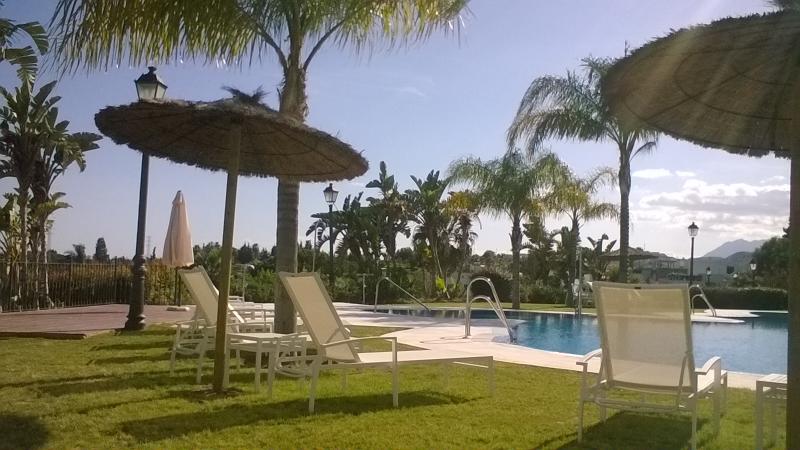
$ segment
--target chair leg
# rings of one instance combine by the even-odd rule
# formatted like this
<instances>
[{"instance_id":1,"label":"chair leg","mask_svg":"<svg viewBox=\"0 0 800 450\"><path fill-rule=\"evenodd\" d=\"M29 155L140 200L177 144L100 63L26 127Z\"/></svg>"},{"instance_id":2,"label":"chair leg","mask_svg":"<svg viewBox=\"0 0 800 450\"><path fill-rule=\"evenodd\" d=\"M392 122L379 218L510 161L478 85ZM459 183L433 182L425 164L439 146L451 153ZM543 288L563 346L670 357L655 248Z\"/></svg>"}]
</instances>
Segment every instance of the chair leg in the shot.
<instances>
[{"instance_id":1,"label":"chair leg","mask_svg":"<svg viewBox=\"0 0 800 450\"><path fill-rule=\"evenodd\" d=\"M170 376L174 376L174 368L176 361L176 354L177 350L176 346L173 346L171 353L170 360L169 372Z\"/></svg>"},{"instance_id":2,"label":"chair leg","mask_svg":"<svg viewBox=\"0 0 800 450\"><path fill-rule=\"evenodd\" d=\"M713 422L715 434L718 434L720 429L721 405L721 397L720 386L717 386L715 391L713 395L713 415L714 413Z\"/></svg>"},{"instance_id":3,"label":"chair leg","mask_svg":"<svg viewBox=\"0 0 800 450\"><path fill-rule=\"evenodd\" d=\"M697 446L696 438L697 428L697 407L696 402L692 405L692 427L691 440L690 442L692 450L696 450Z\"/></svg>"},{"instance_id":4,"label":"chair leg","mask_svg":"<svg viewBox=\"0 0 800 450\"><path fill-rule=\"evenodd\" d=\"M202 369L204 361L206 350L205 342L201 342L198 346L199 357L198 358L196 373L196 384L201 384L202 380Z\"/></svg>"},{"instance_id":5,"label":"chair leg","mask_svg":"<svg viewBox=\"0 0 800 450\"><path fill-rule=\"evenodd\" d=\"M488 386L490 395L494 396L495 390L495 381L494 362L493 358L489 358L488 363Z\"/></svg>"},{"instance_id":6,"label":"chair leg","mask_svg":"<svg viewBox=\"0 0 800 450\"><path fill-rule=\"evenodd\" d=\"M392 366L392 377L393 399L393 406L398 408L399 404L399 369L397 365Z\"/></svg>"},{"instance_id":7,"label":"chair leg","mask_svg":"<svg viewBox=\"0 0 800 450\"><path fill-rule=\"evenodd\" d=\"M578 412L578 420L577 437L577 441L580 442L582 441L583 424L584 412L584 404L583 393L581 393L581 398L579 399Z\"/></svg>"},{"instance_id":8,"label":"chair leg","mask_svg":"<svg viewBox=\"0 0 800 450\"><path fill-rule=\"evenodd\" d=\"M260 392L261 375L262 355L260 341L257 345L255 357L255 392Z\"/></svg>"},{"instance_id":9,"label":"chair leg","mask_svg":"<svg viewBox=\"0 0 800 450\"><path fill-rule=\"evenodd\" d=\"M309 413L314 413L315 403L315 398L318 379L321 361L320 359L315 359L312 365L311 383L310 387L309 396Z\"/></svg>"}]
</instances>

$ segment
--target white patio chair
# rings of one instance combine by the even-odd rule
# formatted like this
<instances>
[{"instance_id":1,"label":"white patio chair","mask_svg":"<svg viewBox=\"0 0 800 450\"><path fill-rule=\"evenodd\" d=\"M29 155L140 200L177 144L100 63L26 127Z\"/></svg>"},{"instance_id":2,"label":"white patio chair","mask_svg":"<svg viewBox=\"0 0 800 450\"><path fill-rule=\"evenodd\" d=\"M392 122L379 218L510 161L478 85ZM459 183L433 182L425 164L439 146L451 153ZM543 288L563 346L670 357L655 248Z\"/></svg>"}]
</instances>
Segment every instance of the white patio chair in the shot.
<instances>
[{"instance_id":1,"label":"white patio chair","mask_svg":"<svg viewBox=\"0 0 800 450\"><path fill-rule=\"evenodd\" d=\"M583 360L578 362L583 368L579 405L578 442L582 439L584 402L593 402L599 406L603 421L606 416L606 408L654 412L689 412L692 416L691 448L696 449L697 403L700 398L712 396L714 408L713 425L717 433L727 385L727 372L722 369L722 363L719 357L710 358L701 369L696 370L693 350L688 289L686 285L637 285L595 282L593 287L601 338L601 348L584 356ZM595 358L600 358L599 374L593 375L588 370L589 362ZM626 391L640 393L638 400L624 395Z\"/></svg>"},{"instance_id":2,"label":"white patio chair","mask_svg":"<svg viewBox=\"0 0 800 450\"><path fill-rule=\"evenodd\" d=\"M309 412L314 412L317 383L320 371L326 369L348 369L368 367L377 367L388 368L392 373L392 383L393 405L398 407L399 366L409 364L444 364L451 363L487 369L490 392L494 391L494 370L493 357L489 355L476 355L449 351L419 350L397 352L397 337L380 336L353 338L343 324L317 272L305 273L294 273L280 272L279 276L296 309L305 323L306 328L317 351L317 355L305 355L305 360L311 363L307 371L311 378L309 397ZM358 350L356 344L367 340L384 340L390 342L392 350L388 352L363 353ZM284 361L295 362L294 358L283 358L278 360L279 365Z\"/></svg>"},{"instance_id":3,"label":"white patio chair","mask_svg":"<svg viewBox=\"0 0 800 450\"><path fill-rule=\"evenodd\" d=\"M197 356L196 383L201 383L202 369L207 351L214 349L215 331L217 319L218 291L205 270L201 265L193 268L177 270L180 276L196 305L194 317L191 321L176 324L176 333L171 351L170 366L170 375L174 372L175 359L178 354L192 356ZM248 320L239 310L233 309L229 304L228 308L229 314L225 321L231 331L242 332L271 332L272 326L265 315L255 316L255 320Z\"/></svg>"}]
</instances>

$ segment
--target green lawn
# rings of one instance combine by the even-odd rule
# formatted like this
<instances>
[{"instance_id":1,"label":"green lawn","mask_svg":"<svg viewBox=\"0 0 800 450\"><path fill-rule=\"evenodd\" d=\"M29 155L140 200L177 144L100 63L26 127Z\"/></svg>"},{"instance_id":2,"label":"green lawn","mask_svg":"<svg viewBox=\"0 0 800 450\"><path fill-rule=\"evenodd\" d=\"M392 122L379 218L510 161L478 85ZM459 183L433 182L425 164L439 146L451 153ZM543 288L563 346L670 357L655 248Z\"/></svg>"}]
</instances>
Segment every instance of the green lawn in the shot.
<instances>
[{"instance_id":1,"label":"green lawn","mask_svg":"<svg viewBox=\"0 0 800 450\"><path fill-rule=\"evenodd\" d=\"M616 414L599 426L595 408L589 408L587 422L590 426L582 446L575 443L576 405L579 381L578 373L497 363L497 394L488 397L483 371L467 368L451 368L449 388L444 388L439 367L406 367L401 370L400 408L392 408L389 372L367 370L350 374L347 391L342 391L340 377L333 372L322 377L316 415L307 414L307 386L294 380L278 379L273 400L252 391L252 368L233 373L232 382L239 393L217 398L193 384L193 360L182 359L175 377L168 376L168 351L172 335L169 329L155 328L139 334L101 335L81 341L63 341L7 338L0 341L0 449L43 448L432 448L685 448L689 439L689 417L630 414ZM709 420L710 402L703 402L699 436L700 448L728 449L753 448L753 391L731 389L720 436L714 438ZM355 327L354 333L365 335L390 331Z\"/></svg>"}]
</instances>

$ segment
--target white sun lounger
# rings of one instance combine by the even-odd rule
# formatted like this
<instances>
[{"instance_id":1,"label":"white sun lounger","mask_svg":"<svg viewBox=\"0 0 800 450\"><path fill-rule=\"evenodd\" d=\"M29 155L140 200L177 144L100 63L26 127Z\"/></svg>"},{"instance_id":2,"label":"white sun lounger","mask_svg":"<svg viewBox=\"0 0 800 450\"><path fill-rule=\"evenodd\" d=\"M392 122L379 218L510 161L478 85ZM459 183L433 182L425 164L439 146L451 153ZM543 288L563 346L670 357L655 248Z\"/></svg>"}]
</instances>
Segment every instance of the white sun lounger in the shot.
<instances>
[{"instance_id":1,"label":"white sun lounger","mask_svg":"<svg viewBox=\"0 0 800 450\"><path fill-rule=\"evenodd\" d=\"M196 307L194 319L190 321L177 324L176 333L171 351L170 366L170 375L174 372L175 359L178 354L198 357L197 365L196 382L201 383L202 369L206 353L214 347L215 331L217 320L218 291L205 270L201 265L193 268L177 270L195 303ZM229 317L225 319L232 332L271 332L272 326L265 314L256 315L251 319L245 317L244 312L233 308L228 304Z\"/></svg>"},{"instance_id":2,"label":"white sun lounger","mask_svg":"<svg viewBox=\"0 0 800 450\"><path fill-rule=\"evenodd\" d=\"M601 416L605 421L607 408L655 412L689 412L692 416L691 448L696 448L697 402L702 397L712 397L714 408L713 422L715 431L719 431L719 419L724 405L727 376L719 357L710 358L701 369L696 370L693 351L688 287L684 285L637 285L595 282L593 287L601 338L601 348L584 356L578 364L584 367L579 404L578 441L582 439L584 402L592 402L600 406ZM599 372L596 376L588 371L589 362L595 358L601 358ZM623 391L640 393L637 397L617 395ZM661 398L660 403L651 398Z\"/></svg>"},{"instance_id":3,"label":"white sun lounger","mask_svg":"<svg viewBox=\"0 0 800 450\"><path fill-rule=\"evenodd\" d=\"M380 336L353 338L343 324L317 272L305 273L292 273L280 272L279 277L302 319L316 349L318 354L304 357L310 364L311 385L309 395L309 412L314 412L316 389L320 370L329 369L347 369L367 367L383 367L392 371L392 380L393 405L398 407L399 366L407 364L445 364L450 363L485 368L488 374L489 389L493 393L494 385L493 357L489 355L482 355L445 351L423 350L397 352L397 341L395 337ZM391 342L392 350L388 352L365 353L358 351L356 344L368 340L383 340Z\"/></svg>"}]
</instances>

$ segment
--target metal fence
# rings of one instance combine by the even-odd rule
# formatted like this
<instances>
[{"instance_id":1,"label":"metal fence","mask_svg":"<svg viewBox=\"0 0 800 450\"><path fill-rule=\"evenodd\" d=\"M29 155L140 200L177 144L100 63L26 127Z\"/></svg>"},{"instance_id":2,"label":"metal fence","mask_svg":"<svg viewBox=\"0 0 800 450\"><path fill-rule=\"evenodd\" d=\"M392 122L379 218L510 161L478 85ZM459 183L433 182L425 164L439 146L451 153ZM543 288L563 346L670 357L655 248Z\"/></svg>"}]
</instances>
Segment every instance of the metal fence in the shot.
<instances>
[{"instance_id":1,"label":"metal fence","mask_svg":"<svg viewBox=\"0 0 800 450\"><path fill-rule=\"evenodd\" d=\"M132 282L132 276L130 262L90 263L7 263L0 261L0 312L7 312L120 303L124 304L129 302ZM145 284L146 304L173 304L176 300L176 285L178 281L174 269L158 263L149 263ZM184 300L190 298L185 291L179 294Z\"/></svg>"}]
</instances>

